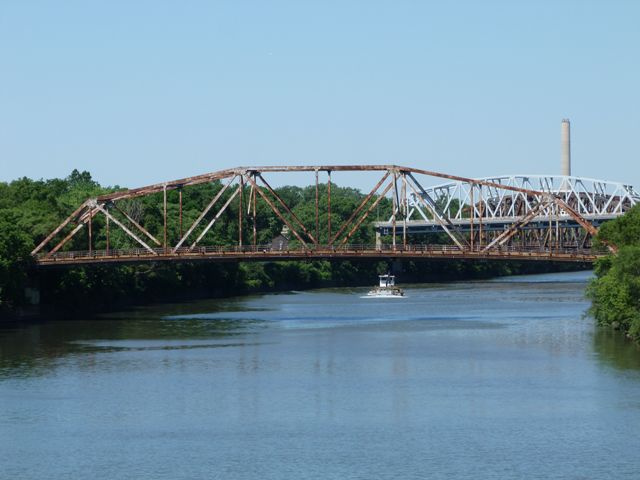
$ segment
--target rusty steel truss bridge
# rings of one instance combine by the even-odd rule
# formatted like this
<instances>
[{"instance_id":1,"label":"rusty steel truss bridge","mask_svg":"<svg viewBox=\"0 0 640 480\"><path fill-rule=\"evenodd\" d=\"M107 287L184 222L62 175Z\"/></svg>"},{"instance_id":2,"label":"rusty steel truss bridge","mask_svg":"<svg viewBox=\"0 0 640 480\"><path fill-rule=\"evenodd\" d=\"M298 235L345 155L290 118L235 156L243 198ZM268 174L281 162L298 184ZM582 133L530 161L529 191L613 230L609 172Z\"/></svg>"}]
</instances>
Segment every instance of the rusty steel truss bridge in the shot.
<instances>
[{"instance_id":1,"label":"rusty steel truss bridge","mask_svg":"<svg viewBox=\"0 0 640 480\"><path fill-rule=\"evenodd\" d=\"M41 242L32 252L39 266L92 264L109 262L214 261L356 258L459 259L500 259L575 262L590 262L616 247L594 248L592 240L602 222L621 216L640 201L640 195L630 186L619 183L568 176L520 175L475 179L396 165L369 165L365 166L323 165L319 166L286 166L240 167L109 194L87 199ZM374 178L371 188L344 220L332 212L332 174L343 172ZM315 186L314 220L305 223L272 184L283 184L288 173L307 173L306 185ZM192 221L183 225L183 193L195 185L216 184L206 205ZM157 196L163 224L153 230L127 208L127 202L149 196ZM233 245L208 245L208 234L234 204L237 237ZM278 219L292 241L258 243L259 216L266 211ZM372 226L376 232L376 243L364 244L352 242L358 230ZM111 248L112 228L119 228L134 248ZM72 250L68 247L81 231L86 231L86 250ZM391 215L383 221L369 219L385 202ZM105 248L93 248L97 234L106 240ZM179 232L172 240L167 228L172 224ZM177 191L170 201L167 193Z\"/></svg>"}]
</instances>

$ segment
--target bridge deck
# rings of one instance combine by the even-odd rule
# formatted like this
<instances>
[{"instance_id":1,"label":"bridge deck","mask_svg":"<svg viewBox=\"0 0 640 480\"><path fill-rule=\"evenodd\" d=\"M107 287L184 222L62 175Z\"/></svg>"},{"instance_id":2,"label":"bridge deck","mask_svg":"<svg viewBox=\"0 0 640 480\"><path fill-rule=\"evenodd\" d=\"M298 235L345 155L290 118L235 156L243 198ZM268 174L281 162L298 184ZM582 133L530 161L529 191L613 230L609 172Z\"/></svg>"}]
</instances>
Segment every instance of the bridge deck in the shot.
<instances>
[{"instance_id":1,"label":"bridge deck","mask_svg":"<svg viewBox=\"0 0 640 480\"><path fill-rule=\"evenodd\" d=\"M380 247L373 245L351 245L339 246L315 245L309 248L274 249L269 246L220 247L216 246L197 247L191 251L188 247L175 250L158 248L151 251L145 249L81 251L61 252L36 257L38 266L73 265L109 263L132 263L162 261L179 261L183 262L202 261L262 261L295 260L350 259L425 259L505 260L571 262L591 263L606 253L588 249L574 248L542 249L535 247L505 247L495 248L485 251L480 247L462 249L451 245L418 245L396 246L384 245Z\"/></svg>"}]
</instances>

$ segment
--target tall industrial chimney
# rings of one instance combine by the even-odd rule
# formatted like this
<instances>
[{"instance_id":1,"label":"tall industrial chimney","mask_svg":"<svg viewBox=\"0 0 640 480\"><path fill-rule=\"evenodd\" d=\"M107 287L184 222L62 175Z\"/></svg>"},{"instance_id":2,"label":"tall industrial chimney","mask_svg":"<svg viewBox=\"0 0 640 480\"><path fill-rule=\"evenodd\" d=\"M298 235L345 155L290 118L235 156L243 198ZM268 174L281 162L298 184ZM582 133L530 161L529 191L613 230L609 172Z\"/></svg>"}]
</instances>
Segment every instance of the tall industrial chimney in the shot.
<instances>
[{"instance_id":1,"label":"tall industrial chimney","mask_svg":"<svg viewBox=\"0 0 640 480\"><path fill-rule=\"evenodd\" d=\"M569 119L563 119L561 123L561 172L563 176L571 176L571 163L570 140L570 123Z\"/></svg>"}]
</instances>

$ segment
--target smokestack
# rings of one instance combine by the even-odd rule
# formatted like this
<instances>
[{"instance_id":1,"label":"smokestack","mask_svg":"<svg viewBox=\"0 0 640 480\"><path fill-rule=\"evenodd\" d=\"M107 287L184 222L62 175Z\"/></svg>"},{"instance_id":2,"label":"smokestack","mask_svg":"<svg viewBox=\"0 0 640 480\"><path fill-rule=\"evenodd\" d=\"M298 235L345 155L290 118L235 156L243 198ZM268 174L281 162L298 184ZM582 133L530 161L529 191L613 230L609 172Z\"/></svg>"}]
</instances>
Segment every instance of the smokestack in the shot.
<instances>
[{"instance_id":1,"label":"smokestack","mask_svg":"<svg viewBox=\"0 0 640 480\"><path fill-rule=\"evenodd\" d=\"M563 176L571 176L571 163L570 140L570 123L569 119L563 119L561 123L561 172Z\"/></svg>"}]
</instances>

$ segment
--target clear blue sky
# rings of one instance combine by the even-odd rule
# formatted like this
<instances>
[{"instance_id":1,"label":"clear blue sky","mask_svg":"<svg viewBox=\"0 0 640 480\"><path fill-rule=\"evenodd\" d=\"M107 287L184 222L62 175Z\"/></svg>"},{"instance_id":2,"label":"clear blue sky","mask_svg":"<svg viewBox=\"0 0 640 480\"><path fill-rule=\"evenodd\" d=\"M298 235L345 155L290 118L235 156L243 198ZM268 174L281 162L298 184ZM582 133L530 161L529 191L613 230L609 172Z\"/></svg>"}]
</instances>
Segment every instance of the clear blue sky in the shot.
<instances>
[{"instance_id":1,"label":"clear blue sky","mask_svg":"<svg viewBox=\"0 0 640 480\"><path fill-rule=\"evenodd\" d=\"M99 182L132 187L242 165L336 163L397 163L468 176L510 173L559 173L561 118L572 119L573 174L630 182L640 188L640 2L632 1L340 1L88 1L39 1L5 0L0 3L0 179L65 177L74 168L89 170Z\"/></svg>"}]
</instances>

